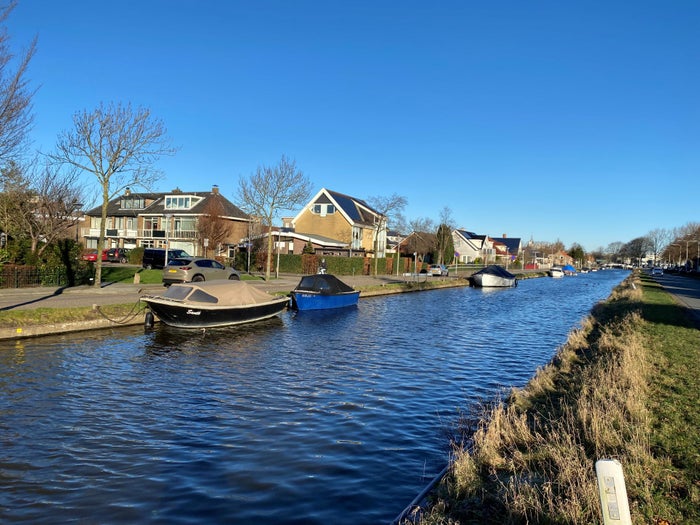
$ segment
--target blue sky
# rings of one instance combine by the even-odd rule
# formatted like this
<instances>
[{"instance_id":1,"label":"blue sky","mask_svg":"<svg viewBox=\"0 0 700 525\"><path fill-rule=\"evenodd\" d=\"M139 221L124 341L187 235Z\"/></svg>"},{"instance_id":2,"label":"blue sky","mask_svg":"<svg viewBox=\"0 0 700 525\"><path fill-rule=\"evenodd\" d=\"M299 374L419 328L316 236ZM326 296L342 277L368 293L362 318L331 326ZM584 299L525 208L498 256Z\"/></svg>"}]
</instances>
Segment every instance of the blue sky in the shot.
<instances>
[{"instance_id":1,"label":"blue sky","mask_svg":"<svg viewBox=\"0 0 700 525\"><path fill-rule=\"evenodd\" d=\"M360 198L398 194L407 197L406 219L428 217L437 222L444 207L449 207L457 226L482 234L581 244L587 250L627 241L660 227L669 229L700 220L700 2L687 0L659 1L390 1L76 0L21 0L7 23L13 49L20 50L36 35L39 48L30 68L36 122L32 136L35 148L49 151L62 130L71 129L73 114L114 101L147 107L164 123L179 153L158 163L166 175L154 190L208 191L214 183L233 202L239 177L248 177L260 165L274 165L286 154L312 181L313 193L324 187Z\"/></svg>"}]
</instances>

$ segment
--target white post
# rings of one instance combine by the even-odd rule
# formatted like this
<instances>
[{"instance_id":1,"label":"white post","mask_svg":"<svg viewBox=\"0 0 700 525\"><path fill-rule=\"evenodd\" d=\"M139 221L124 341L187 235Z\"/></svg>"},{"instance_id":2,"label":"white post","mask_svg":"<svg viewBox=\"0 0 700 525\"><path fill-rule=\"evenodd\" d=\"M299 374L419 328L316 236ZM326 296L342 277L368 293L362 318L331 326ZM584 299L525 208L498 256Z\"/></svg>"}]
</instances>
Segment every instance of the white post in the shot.
<instances>
[{"instance_id":1,"label":"white post","mask_svg":"<svg viewBox=\"0 0 700 525\"><path fill-rule=\"evenodd\" d=\"M619 461L612 459L604 459L596 461L595 466L604 525L632 525L632 524L622 467Z\"/></svg>"}]
</instances>

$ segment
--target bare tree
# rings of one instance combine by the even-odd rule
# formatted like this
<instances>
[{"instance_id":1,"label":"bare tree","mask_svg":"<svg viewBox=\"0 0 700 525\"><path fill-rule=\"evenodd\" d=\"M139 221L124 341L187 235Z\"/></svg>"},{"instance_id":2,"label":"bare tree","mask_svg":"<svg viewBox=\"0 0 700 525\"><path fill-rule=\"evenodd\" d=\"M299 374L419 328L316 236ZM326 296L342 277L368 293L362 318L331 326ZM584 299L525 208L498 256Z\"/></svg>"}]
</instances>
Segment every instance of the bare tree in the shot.
<instances>
[{"instance_id":1,"label":"bare tree","mask_svg":"<svg viewBox=\"0 0 700 525\"><path fill-rule=\"evenodd\" d=\"M48 245L61 238L65 238L77 222L82 198L82 191L75 173L59 175L52 171L50 165L38 170L34 167L26 169L11 161L7 170L3 170L0 200L0 229L16 238L29 239L31 252L40 256ZM25 175L25 170L36 170Z\"/></svg>"},{"instance_id":2,"label":"bare tree","mask_svg":"<svg viewBox=\"0 0 700 525\"><path fill-rule=\"evenodd\" d=\"M82 205L83 195L77 171L73 170L60 174L55 172L51 166L45 166L34 175L32 181L32 187L34 191L33 205L34 213L25 215L29 226L27 230L30 234L32 252L41 255L46 247L58 239L65 238L78 221L78 212Z\"/></svg>"},{"instance_id":3,"label":"bare tree","mask_svg":"<svg viewBox=\"0 0 700 525\"><path fill-rule=\"evenodd\" d=\"M393 216L399 216L407 204L406 198L395 193L388 197L378 196L368 198L367 201L378 215L374 228L373 234L374 238L375 265L374 274L377 275L378 267L378 255L381 250L379 245L381 232L386 233L387 224Z\"/></svg>"},{"instance_id":4,"label":"bare tree","mask_svg":"<svg viewBox=\"0 0 700 525\"><path fill-rule=\"evenodd\" d=\"M247 213L259 217L268 232L266 271L266 279L270 279L273 242L272 227L274 219L280 211L292 209L304 204L310 197L310 182L303 172L297 169L295 161L289 159L283 155L276 166L259 166L256 171L247 178L239 178L238 199L242 204Z\"/></svg>"},{"instance_id":5,"label":"bare tree","mask_svg":"<svg viewBox=\"0 0 700 525\"><path fill-rule=\"evenodd\" d=\"M418 232L425 232L434 231L436 228L435 224L433 220L429 218L424 217L420 218L413 219L409 222L410 230Z\"/></svg>"},{"instance_id":6,"label":"bare tree","mask_svg":"<svg viewBox=\"0 0 700 525\"><path fill-rule=\"evenodd\" d=\"M649 248L653 254L653 261L655 266L657 260L672 238L672 232L666 229L659 228L649 231L646 237L649 242Z\"/></svg>"},{"instance_id":7,"label":"bare tree","mask_svg":"<svg viewBox=\"0 0 700 525\"><path fill-rule=\"evenodd\" d=\"M4 26L11 12L16 7L16 2L12 1L7 5L0 8L0 23L3 27L0 31L0 164L4 165L10 160L16 159L22 152L28 132L33 122L33 117L31 113L31 99L34 93L29 87L26 75L30 62L36 50L36 37L27 48L19 57L16 70L12 71L9 66L17 58L9 51L9 37Z\"/></svg>"},{"instance_id":8,"label":"bare tree","mask_svg":"<svg viewBox=\"0 0 700 525\"><path fill-rule=\"evenodd\" d=\"M101 219L98 250L104 247L108 202L128 187L138 186L147 188L163 175L153 166L162 155L173 155L177 150L170 145L163 122L151 116L150 110L143 108L133 110L130 104L112 103L106 106L102 104L92 112L82 111L74 115L74 130L62 132L59 136L55 153L48 156L59 165L68 165L95 176L101 189L102 197ZM100 286L102 264L101 257L97 257L95 285Z\"/></svg>"},{"instance_id":9,"label":"bare tree","mask_svg":"<svg viewBox=\"0 0 700 525\"><path fill-rule=\"evenodd\" d=\"M215 192L207 202L205 209L203 211L203 215L199 217L197 226L199 235L201 240L207 239L210 246L214 246L218 245L227 239L231 231L231 224L222 217L224 213L224 204L222 201L222 196ZM205 256L207 255L205 246ZM203 241L202 246L204 247Z\"/></svg>"}]
</instances>

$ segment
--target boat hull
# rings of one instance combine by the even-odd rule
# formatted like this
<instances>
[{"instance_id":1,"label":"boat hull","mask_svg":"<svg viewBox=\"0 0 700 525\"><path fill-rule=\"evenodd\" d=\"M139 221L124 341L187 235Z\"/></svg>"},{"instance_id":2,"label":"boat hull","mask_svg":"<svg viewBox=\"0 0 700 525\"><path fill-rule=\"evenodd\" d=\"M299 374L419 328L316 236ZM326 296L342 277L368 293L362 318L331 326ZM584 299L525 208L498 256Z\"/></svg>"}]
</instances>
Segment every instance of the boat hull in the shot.
<instances>
[{"instance_id":1,"label":"boat hull","mask_svg":"<svg viewBox=\"0 0 700 525\"><path fill-rule=\"evenodd\" d=\"M343 308L358 305L360 291L347 292L336 294L325 294L317 292L307 291L298 291L296 290L291 292L292 302L292 308L299 310L317 310Z\"/></svg>"},{"instance_id":2,"label":"boat hull","mask_svg":"<svg viewBox=\"0 0 700 525\"><path fill-rule=\"evenodd\" d=\"M477 287L512 287L517 286L517 277L500 266L496 265L491 265L474 273L470 278L471 285Z\"/></svg>"},{"instance_id":3,"label":"boat hull","mask_svg":"<svg viewBox=\"0 0 700 525\"><path fill-rule=\"evenodd\" d=\"M231 326L263 320L277 315L287 308L289 300L285 296L266 303L244 306L215 306L209 307L179 303L155 297L142 297L141 301L145 302L158 319L167 325L180 328L207 328Z\"/></svg>"},{"instance_id":4,"label":"boat hull","mask_svg":"<svg viewBox=\"0 0 700 525\"><path fill-rule=\"evenodd\" d=\"M507 278L486 274L479 275L474 275L472 279L474 286L481 287L511 287L516 286L516 282L517 282L515 278Z\"/></svg>"}]
</instances>

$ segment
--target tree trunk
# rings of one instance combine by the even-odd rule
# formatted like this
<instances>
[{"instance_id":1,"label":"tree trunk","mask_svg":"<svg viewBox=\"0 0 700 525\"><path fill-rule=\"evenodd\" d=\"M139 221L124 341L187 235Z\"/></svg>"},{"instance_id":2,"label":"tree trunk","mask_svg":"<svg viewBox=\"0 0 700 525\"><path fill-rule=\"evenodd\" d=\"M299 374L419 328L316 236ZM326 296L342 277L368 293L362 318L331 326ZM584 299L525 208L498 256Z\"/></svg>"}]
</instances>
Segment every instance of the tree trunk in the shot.
<instances>
[{"instance_id":1,"label":"tree trunk","mask_svg":"<svg viewBox=\"0 0 700 525\"><path fill-rule=\"evenodd\" d=\"M98 242L97 252L96 269L94 285L100 288L101 284L102 262L102 252L104 245L106 230L107 213L109 201L109 182L105 181L103 184L103 200L101 212L101 217L100 232Z\"/></svg>"},{"instance_id":2,"label":"tree trunk","mask_svg":"<svg viewBox=\"0 0 700 525\"><path fill-rule=\"evenodd\" d=\"M272 239L272 220L270 219L268 224L268 235L267 252L266 275L266 281L269 281L271 273L272 249L273 242Z\"/></svg>"}]
</instances>

